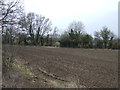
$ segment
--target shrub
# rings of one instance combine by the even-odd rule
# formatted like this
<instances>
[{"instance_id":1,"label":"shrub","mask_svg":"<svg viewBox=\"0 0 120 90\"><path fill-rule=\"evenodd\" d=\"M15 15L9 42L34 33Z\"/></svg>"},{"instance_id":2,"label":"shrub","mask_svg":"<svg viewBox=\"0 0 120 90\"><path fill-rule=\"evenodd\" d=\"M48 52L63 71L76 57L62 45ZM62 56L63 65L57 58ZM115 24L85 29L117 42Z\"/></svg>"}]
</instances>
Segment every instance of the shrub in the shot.
<instances>
[{"instance_id":1,"label":"shrub","mask_svg":"<svg viewBox=\"0 0 120 90\"><path fill-rule=\"evenodd\" d=\"M55 42L55 44L53 44L57 47L60 47L60 42Z\"/></svg>"}]
</instances>

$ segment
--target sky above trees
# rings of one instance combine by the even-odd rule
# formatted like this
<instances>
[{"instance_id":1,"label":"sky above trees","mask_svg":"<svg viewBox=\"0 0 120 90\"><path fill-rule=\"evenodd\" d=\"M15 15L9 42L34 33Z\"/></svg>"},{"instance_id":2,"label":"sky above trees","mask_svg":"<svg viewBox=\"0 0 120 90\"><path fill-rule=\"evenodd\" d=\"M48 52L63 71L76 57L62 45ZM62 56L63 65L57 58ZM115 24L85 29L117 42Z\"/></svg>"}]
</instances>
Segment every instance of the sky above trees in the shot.
<instances>
[{"instance_id":1,"label":"sky above trees","mask_svg":"<svg viewBox=\"0 0 120 90\"><path fill-rule=\"evenodd\" d=\"M118 1L120 0L25 0L24 3L25 7L25 11L28 12L35 12L35 13L44 15L50 19L52 21L53 25L58 27L60 31L58 32L62 32L67 29L68 25L74 20L77 21L81 21L85 26L85 31L90 34L93 35L94 35L94 31L102 29L103 26L106 26L112 31L116 34L118 34Z\"/></svg>"}]
</instances>

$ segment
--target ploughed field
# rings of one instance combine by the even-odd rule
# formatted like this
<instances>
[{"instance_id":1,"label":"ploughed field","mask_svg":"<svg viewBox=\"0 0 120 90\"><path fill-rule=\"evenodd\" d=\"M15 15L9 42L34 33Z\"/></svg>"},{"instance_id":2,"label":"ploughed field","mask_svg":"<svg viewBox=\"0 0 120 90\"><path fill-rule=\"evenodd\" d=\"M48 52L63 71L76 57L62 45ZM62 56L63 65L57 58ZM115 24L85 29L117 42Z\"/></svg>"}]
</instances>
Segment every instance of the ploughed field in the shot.
<instances>
[{"instance_id":1,"label":"ploughed field","mask_svg":"<svg viewBox=\"0 0 120 90\"><path fill-rule=\"evenodd\" d=\"M39 88L43 87L50 88L48 87L59 88L105 88L117 88L118 86L118 51L116 50L95 49L90 49L70 48L58 48L31 46L22 46L18 48L16 55L16 61L20 63L26 67L28 70L29 68L30 75L28 73L28 76L26 78L21 76L19 74L18 78L16 75L16 87L35 87ZM31 78L26 79L30 76Z\"/></svg>"}]
</instances>

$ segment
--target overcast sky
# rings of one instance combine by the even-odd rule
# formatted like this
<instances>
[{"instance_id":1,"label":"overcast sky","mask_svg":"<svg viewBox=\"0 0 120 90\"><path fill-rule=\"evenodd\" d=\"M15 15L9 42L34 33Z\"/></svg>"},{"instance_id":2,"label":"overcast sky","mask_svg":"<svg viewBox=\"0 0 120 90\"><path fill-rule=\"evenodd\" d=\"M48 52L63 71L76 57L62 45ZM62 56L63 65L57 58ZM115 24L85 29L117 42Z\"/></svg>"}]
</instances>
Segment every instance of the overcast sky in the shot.
<instances>
[{"instance_id":1,"label":"overcast sky","mask_svg":"<svg viewBox=\"0 0 120 90\"><path fill-rule=\"evenodd\" d=\"M71 21L72 22L74 20L83 22L83 23L85 26L85 31L90 34L93 35L94 33L94 31L98 30L98 31L104 26L106 26L112 31L116 34L118 33L118 1L120 0L24 0L25 8L26 12L35 12L35 13L43 15L47 17L52 21L53 25L58 27L61 30L58 32L63 32L67 27Z\"/></svg>"}]
</instances>

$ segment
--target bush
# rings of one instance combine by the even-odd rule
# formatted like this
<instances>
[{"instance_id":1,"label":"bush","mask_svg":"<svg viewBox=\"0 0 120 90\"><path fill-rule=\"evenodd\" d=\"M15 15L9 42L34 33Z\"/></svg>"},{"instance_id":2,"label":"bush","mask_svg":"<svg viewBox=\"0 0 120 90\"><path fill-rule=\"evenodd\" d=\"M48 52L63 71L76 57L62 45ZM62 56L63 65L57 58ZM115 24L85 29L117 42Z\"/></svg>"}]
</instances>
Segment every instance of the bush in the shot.
<instances>
[{"instance_id":1,"label":"bush","mask_svg":"<svg viewBox=\"0 0 120 90\"><path fill-rule=\"evenodd\" d=\"M55 42L54 46L59 47L60 47L60 42Z\"/></svg>"}]
</instances>

